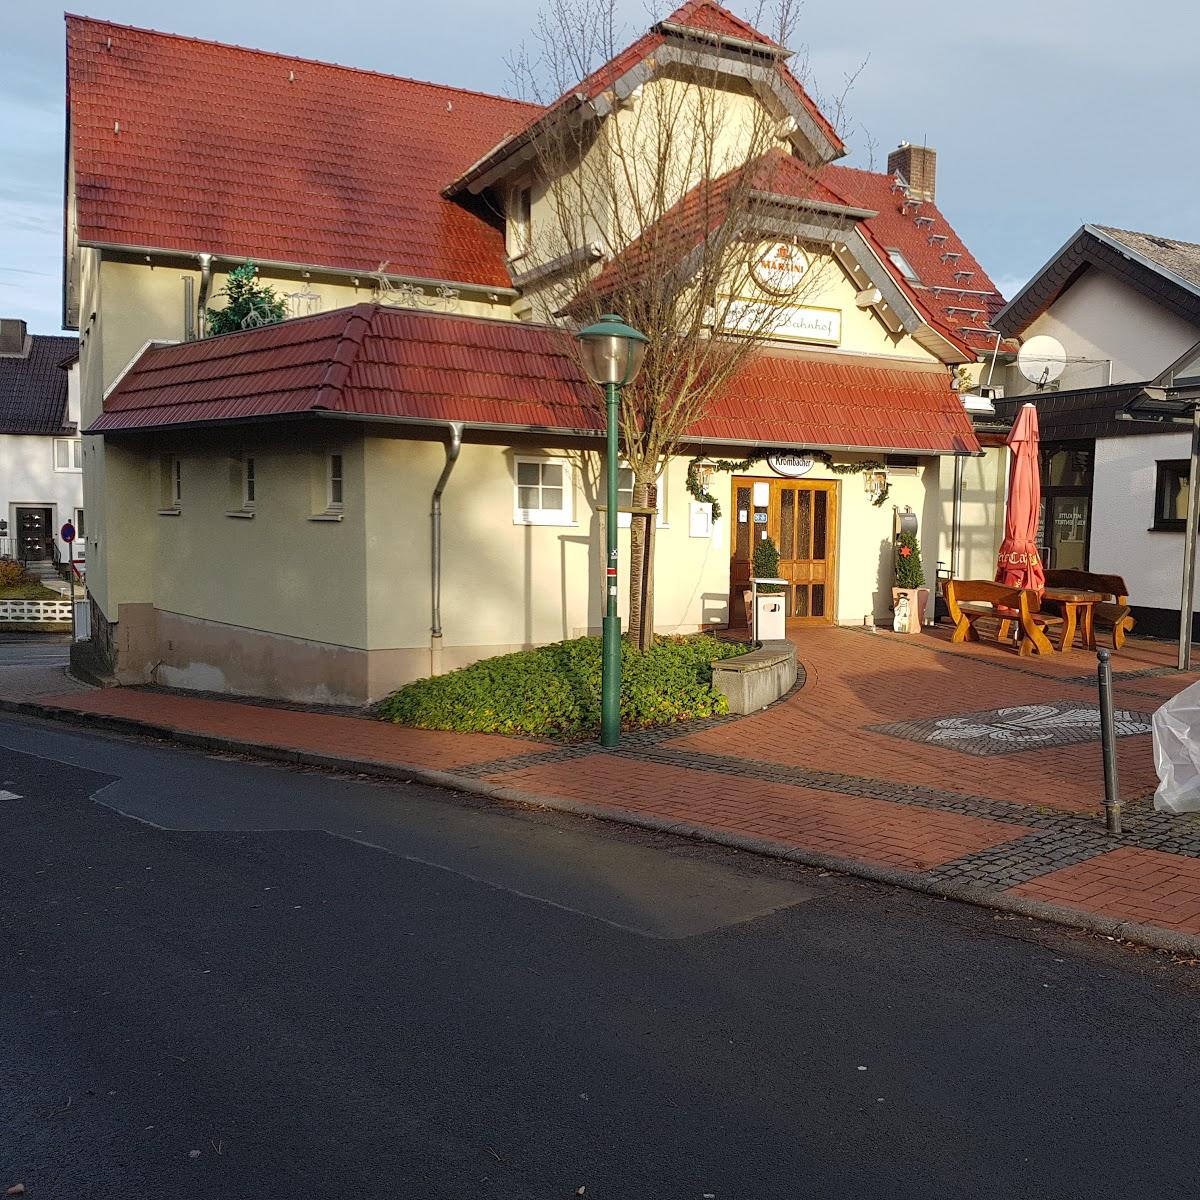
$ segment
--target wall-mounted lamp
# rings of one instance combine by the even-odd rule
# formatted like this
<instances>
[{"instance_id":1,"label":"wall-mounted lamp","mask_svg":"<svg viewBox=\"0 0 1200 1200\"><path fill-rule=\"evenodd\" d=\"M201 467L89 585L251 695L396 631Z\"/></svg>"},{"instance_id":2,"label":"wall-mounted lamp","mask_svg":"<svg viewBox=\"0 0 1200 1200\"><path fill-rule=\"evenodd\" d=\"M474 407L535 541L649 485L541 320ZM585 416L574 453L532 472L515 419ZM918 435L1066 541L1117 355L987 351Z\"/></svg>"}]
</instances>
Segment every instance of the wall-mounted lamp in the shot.
<instances>
[{"instance_id":1,"label":"wall-mounted lamp","mask_svg":"<svg viewBox=\"0 0 1200 1200\"><path fill-rule=\"evenodd\" d=\"M863 472L864 489L873 503L877 503L887 488L887 478L885 470L870 470Z\"/></svg>"}]
</instances>

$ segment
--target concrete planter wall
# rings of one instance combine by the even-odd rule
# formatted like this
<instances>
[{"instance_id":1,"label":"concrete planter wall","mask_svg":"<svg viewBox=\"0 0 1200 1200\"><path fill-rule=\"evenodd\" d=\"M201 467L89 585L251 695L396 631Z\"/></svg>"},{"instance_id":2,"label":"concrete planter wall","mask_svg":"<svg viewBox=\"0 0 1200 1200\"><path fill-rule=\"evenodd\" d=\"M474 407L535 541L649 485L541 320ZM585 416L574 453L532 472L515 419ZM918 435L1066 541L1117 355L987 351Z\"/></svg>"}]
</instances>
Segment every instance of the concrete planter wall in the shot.
<instances>
[{"instance_id":1,"label":"concrete planter wall","mask_svg":"<svg viewBox=\"0 0 1200 1200\"><path fill-rule=\"evenodd\" d=\"M745 715L765 707L791 690L797 679L796 647L791 641L765 641L759 649L738 657L714 661L712 683L715 690L727 697L730 713Z\"/></svg>"}]
</instances>

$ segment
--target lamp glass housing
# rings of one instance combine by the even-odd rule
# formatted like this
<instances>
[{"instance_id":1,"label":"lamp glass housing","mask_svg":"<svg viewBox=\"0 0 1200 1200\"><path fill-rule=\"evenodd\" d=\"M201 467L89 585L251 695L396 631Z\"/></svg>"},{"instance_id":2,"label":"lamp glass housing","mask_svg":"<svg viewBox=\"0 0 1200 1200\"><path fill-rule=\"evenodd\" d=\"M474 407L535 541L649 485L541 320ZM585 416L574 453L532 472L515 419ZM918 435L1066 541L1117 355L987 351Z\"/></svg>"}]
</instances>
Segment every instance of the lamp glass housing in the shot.
<instances>
[{"instance_id":1,"label":"lamp glass housing","mask_svg":"<svg viewBox=\"0 0 1200 1200\"><path fill-rule=\"evenodd\" d=\"M594 384L626 386L635 379L642 365L648 340L645 335L629 326L614 314L606 314L595 324L580 331L581 354L585 371Z\"/></svg>"}]
</instances>

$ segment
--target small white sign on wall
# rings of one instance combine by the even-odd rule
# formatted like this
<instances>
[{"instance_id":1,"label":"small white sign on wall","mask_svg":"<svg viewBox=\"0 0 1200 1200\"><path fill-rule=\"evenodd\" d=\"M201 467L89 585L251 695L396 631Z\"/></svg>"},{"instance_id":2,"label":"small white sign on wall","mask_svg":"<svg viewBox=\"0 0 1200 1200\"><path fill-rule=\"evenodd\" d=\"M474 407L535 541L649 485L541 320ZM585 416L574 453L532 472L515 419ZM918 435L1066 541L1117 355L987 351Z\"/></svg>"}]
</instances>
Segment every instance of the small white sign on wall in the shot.
<instances>
[{"instance_id":1,"label":"small white sign on wall","mask_svg":"<svg viewBox=\"0 0 1200 1200\"><path fill-rule=\"evenodd\" d=\"M691 501L689 507L689 538L707 538L711 536L712 528L712 503L697 501Z\"/></svg>"},{"instance_id":2,"label":"small white sign on wall","mask_svg":"<svg viewBox=\"0 0 1200 1200\"><path fill-rule=\"evenodd\" d=\"M757 508L764 508L768 506L770 501L770 483L767 481L757 481L753 483L752 494L753 505Z\"/></svg>"}]
</instances>

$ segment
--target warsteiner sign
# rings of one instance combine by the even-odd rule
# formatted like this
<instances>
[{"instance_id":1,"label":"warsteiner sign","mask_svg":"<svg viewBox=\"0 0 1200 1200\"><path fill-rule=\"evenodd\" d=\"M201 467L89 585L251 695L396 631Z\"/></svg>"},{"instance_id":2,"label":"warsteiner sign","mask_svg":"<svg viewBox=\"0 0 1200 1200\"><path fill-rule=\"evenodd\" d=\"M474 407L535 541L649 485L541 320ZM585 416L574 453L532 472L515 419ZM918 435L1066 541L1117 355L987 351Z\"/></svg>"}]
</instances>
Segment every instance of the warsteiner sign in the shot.
<instances>
[{"instance_id":1,"label":"warsteiner sign","mask_svg":"<svg viewBox=\"0 0 1200 1200\"><path fill-rule=\"evenodd\" d=\"M792 295L796 292L809 268L808 257L797 247L787 242L761 243L757 248L751 266L752 273L759 286L771 293L784 296Z\"/></svg>"}]
</instances>

